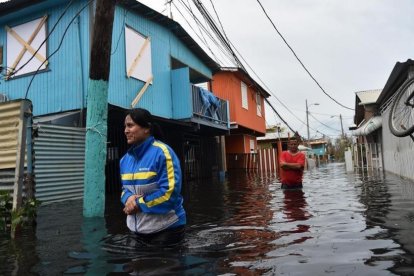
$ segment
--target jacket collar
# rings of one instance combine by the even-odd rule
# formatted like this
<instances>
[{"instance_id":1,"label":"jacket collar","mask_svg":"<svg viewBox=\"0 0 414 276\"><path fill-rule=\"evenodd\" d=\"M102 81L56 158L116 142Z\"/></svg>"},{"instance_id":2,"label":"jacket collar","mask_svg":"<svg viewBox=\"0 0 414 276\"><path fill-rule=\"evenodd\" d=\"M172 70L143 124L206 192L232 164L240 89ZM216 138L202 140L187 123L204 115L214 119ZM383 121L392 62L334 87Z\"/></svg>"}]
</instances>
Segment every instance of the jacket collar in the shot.
<instances>
[{"instance_id":1,"label":"jacket collar","mask_svg":"<svg viewBox=\"0 0 414 276\"><path fill-rule=\"evenodd\" d=\"M155 140L153 136L149 136L145 141L138 145L135 145L131 147L128 151L129 153L134 155L136 158L140 158L150 145L152 145L154 141Z\"/></svg>"}]
</instances>

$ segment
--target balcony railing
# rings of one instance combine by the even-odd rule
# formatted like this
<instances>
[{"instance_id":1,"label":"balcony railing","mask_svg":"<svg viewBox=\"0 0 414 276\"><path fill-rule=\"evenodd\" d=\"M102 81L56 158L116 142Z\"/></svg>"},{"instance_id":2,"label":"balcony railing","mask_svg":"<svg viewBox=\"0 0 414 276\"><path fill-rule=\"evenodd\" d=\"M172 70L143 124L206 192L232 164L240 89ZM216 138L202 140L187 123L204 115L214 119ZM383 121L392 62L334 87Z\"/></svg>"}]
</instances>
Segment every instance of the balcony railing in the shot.
<instances>
[{"instance_id":1,"label":"balcony railing","mask_svg":"<svg viewBox=\"0 0 414 276\"><path fill-rule=\"evenodd\" d=\"M192 85L193 116L195 116L223 126L229 127L228 105L228 101L221 99L217 97L211 92L202 88Z\"/></svg>"}]
</instances>

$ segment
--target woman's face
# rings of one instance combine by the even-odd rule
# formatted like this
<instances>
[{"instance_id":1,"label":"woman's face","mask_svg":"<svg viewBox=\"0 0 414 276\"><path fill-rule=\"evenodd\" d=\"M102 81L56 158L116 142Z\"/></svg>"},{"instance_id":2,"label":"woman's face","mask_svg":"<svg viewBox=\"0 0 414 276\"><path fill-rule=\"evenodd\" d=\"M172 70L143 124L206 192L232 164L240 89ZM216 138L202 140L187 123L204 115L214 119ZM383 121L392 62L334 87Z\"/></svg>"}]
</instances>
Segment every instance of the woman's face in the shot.
<instances>
[{"instance_id":1,"label":"woman's face","mask_svg":"<svg viewBox=\"0 0 414 276\"><path fill-rule=\"evenodd\" d=\"M150 135L149 128L142 127L134 122L130 116L131 115L127 115L124 123L125 127L124 131L127 141L129 145L142 143Z\"/></svg>"}]
</instances>

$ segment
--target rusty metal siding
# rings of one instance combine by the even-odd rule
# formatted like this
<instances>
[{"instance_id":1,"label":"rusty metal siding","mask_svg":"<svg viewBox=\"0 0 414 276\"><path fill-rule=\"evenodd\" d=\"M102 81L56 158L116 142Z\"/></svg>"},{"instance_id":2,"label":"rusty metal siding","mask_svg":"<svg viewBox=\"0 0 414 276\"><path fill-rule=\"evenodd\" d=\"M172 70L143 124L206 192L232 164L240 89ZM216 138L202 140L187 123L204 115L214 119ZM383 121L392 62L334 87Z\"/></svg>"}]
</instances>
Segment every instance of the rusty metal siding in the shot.
<instances>
[{"instance_id":1,"label":"rusty metal siding","mask_svg":"<svg viewBox=\"0 0 414 276\"><path fill-rule=\"evenodd\" d=\"M383 159L383 164L384 170L388 171L403 177L409 178L414 180L414 143L412 139L408 136L403 138L394 136L390 131L388 117L389 119L389 113L391 108L388 108L382 112L383 122L382 131Z\"/></svg>"},{"instance_id":2,"label":"rusty metal siding","mask_svg":"<svg viewBox=\"0 0 414 276\"><path fill-rule=\"evenodd\" d=\"M83 197L85 135L85 129L81 128L68 127L40 124L35 126L37 135L34 139L34 162L35 188L35 195L37 199L43 202L49 202L66 200L79 198Z\"/></svg>"},{"instance_id":3,"label":"rusty metal siding","mask_svg":"<svg viewBox=\"0 0 414 276\"><path fill-rule=\"evenodd\" d=\"M0 104L0 169L10 169L16 167L16 153L18 140L19 120L20 110L22 103L20 100L15 102L8 102Z\"/></svg>"}]
</instances>

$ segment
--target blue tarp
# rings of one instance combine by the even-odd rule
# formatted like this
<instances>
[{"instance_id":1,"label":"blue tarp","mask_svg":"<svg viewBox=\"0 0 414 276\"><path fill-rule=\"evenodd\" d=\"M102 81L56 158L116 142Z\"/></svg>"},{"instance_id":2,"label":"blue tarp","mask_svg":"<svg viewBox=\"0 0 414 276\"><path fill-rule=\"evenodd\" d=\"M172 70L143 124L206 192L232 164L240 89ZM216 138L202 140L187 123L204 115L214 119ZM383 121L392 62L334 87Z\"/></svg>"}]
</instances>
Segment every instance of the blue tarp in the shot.
<instances>
[{"instance_id":1,"label":"blue tarp","mask_svg":"<svg viewBox=\"0 0 414 276\"><path fill-rule=\"evenodd\" d=\"M207 116L215 118L217 117L217 109L220 105L220 100L211 92L203 88L199 87L198 88L200 97L203 104L202 109L202 113Z\"/></svg>"}]
</instances>

